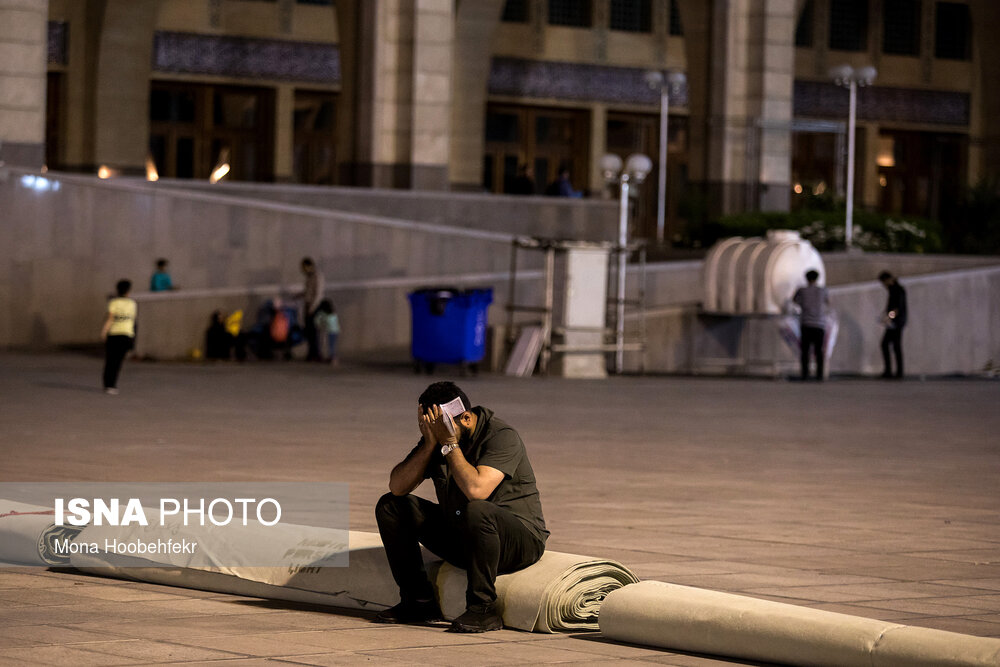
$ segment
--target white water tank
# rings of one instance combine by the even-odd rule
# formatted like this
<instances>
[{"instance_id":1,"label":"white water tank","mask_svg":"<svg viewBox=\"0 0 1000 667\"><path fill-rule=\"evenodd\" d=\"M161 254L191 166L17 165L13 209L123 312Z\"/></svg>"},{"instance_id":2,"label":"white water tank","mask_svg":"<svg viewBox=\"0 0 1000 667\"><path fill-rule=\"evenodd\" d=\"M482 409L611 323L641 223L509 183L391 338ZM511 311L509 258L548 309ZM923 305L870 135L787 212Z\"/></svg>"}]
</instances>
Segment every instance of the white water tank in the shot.
<instances>
[{"instance_id":1,"label":"white water tank","mask_svg":"<svg viewBox=\"0 0 1000 667\"><path fill-rule=\"evenodd\" d=\"M789 230L769 230L766 239L735 237L721 240L710 249L706 257L703 270L703 310L710 313L727 314L780 314L799 286L806 285L804 274L811 269L819 273L818 285L825 285L825 269L821 256L811 243L802 239L798 232Z\"/></svg>"}]
</instances>

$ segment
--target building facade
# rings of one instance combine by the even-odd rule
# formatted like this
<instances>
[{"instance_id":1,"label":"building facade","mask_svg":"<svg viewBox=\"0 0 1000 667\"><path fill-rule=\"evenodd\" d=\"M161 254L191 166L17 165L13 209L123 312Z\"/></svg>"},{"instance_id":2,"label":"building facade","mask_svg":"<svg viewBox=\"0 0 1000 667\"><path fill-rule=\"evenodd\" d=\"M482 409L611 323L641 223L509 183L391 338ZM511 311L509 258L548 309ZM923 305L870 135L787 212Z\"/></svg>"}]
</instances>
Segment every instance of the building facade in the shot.
<instances>
[{"instance_id":1,"label":"building facade","mask_svg":"<svg viewBox=\"0 0 1000 667\"><path fill-rule=\"evenodd\" d=\"M0 0L0 159L54 169L178 178L227 179L423 189L484 190L503 194L526 186L541 194L565 167L575 189L597 196L605 191L598 158L605 153L645 152L658 162L660 91L646 84L649 70L686 73L686 84L670 94L667 175L667 235L679 235L691 208L708 207L714 212L788 209L815 195L843 193L848 92L829 79L831 66L876 66L875 84L859 91L856 182L857 204L893 213L944 218L966 185L1000 173L999 62L991 35L1000 25L1000 3L987 0L263 0ZM656 172L641 190L639 225L647 236L655 224Z\"/></svg>"}]
</instances>

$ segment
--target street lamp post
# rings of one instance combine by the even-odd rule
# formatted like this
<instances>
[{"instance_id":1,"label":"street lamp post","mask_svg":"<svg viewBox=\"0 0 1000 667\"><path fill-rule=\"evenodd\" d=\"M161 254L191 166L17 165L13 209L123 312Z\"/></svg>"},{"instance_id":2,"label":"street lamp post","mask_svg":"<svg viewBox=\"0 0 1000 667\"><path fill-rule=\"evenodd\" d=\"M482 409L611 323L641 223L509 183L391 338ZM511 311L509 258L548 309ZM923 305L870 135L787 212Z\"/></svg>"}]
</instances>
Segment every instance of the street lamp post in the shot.
<instances>
[{"instance_id":1,"label":"street lamp post","mask_svg":"<svg viewBox=\"0 0 1000 667\"><path fill-rule=\"evenodd\" d=\"M665 238L666 190L669 102L670 96L686 84L686 77L684 73L675 71L670 72L664 77L663 73L657 70L650 70L645 73L645 80L650 89L659 89L660 93L659 167L658 178L657 225L657 242L663 245Z\"/></svg>"},{"instance_id":2,"label":"street lamp post","mask_svg":"<svg viewBox=\"0 0 1000 667\"><path fill-rule=\"evenodd\" d=\"M623 164L619 156L608 153L601 158L600 164L605 180L610 184L617 182L619 186L619 231L617 252L618 270L616 304L616 338L615 373L621 373L623 369L624 355L624 318L628 232L628 212L630 187L633 182L636 187L642 183L653 166L650 158L642 154L631 154Z\"/></svg>"},{"instance_id":3,"label":"street lamp post","mask_svg":"<svg viewBox=\"0 0 1000 667\"><path fill-rule=\"evenodd\" d=\"M853 217L856 152L856 121L857 91L858 87L871 85L877 75L877 70L871 66L855 68L845 64L834 68L830 72L830 76L837 85L849 88L848 144L845 233L845 245L848 250L852 247L853 239Z\"/></svg>"}]
</instances>

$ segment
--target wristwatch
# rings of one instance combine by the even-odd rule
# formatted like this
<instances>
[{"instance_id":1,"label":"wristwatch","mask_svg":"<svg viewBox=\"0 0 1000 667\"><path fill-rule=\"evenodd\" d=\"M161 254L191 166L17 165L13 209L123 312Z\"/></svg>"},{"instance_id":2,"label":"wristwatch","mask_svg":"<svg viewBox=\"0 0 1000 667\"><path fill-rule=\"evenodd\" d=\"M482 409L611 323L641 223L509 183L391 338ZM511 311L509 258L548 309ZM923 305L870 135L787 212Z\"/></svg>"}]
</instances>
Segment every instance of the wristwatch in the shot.
<instances>
[{"instance_id":1,"label":"wristwatch","mask_svg":"<svg viewBox=\"0 0 1000 667\"><path fill-rule=\"evenodd\" d=\"M456 449L460 446L456 443L446 444L442 445L441 450L441 454L446 457L449 454L455 449Z\"/></svg>"}]
</instances>

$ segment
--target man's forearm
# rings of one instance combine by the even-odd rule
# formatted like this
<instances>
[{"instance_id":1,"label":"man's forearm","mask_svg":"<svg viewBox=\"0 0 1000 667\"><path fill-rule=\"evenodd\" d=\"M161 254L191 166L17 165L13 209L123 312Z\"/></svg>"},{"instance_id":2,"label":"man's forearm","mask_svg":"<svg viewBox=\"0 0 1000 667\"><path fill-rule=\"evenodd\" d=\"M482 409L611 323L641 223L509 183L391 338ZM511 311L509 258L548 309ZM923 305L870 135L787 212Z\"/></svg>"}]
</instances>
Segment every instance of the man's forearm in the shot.
<instances>
[{"instance_id":1,"label":"man's forearm","mask_svg":"<svg viewBox=\"0 0 1000 667\"><path fill-rule=\"evenodd\" d=\"M496 480L488 480L483 477L479 470L468 462L460 448L456 448L446 457L454 480L468 500L486 500L497 486Z\"/></svg>"},{"instance_id":2,"label":"man's forearm","mask_svg":"<svg viewBox=\"0 0 1000 667\"><path fill-rule=\"evenodd\" d=\"M433 453L434 447L425 440L420 447L413 455L408 457L394 467L390 474L389 487L391 493L398 496L407 495L423 481L427 466Z\"/></svg>"}]
</instances>

